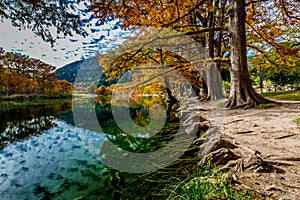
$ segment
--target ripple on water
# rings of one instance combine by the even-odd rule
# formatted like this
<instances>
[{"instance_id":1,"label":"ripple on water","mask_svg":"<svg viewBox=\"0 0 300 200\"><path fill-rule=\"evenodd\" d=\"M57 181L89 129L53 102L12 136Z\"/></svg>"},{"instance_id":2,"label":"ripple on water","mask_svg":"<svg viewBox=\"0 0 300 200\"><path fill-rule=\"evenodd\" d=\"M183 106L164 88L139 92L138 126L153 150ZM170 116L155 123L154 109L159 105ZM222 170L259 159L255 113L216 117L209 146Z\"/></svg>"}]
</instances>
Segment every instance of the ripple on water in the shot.
<instances>
[{"instance_id":1,"label":"ripple on water","mask_svg":"<svg viewBox=\"0 0 300 200\"><path fill-rule=\"evenodd\" d=\"M76 128L61 121L56 120L57 127L50 129L39 135L33 136L24 141L12 143L0 151L0 199L40 199L44 198L59 199L71 199L100 189L98 183L101 179L101 173L104 166L90 154L84 146L82 140L88 138L99 146L104 140L104 135Z\"/></svg>"}]
</instances>

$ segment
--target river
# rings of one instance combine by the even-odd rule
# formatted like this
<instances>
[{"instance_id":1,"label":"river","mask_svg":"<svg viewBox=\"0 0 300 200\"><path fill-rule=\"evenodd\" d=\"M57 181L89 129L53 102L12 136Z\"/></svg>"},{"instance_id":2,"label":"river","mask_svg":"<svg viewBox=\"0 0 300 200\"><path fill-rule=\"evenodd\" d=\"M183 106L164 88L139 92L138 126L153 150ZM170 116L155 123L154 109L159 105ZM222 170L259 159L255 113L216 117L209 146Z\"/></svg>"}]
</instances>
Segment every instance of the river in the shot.
<instances>
[{"instance_id":1,"label":"river","mask_svg":"<svg viewBox=\"0 0 300 200\"><path fill-rule=\"evenodd\" d=\"M1 111L0 134L0 199L10 200L21 199L121 199L164 199L166 194L158 192L163 186L159 184L161 180L167 180L175 174L182 176L187 174L182 172L168 173L173 170L163 169L163 172L135 173L126 173L109 167L98 159L94 152L87 147L86 141L92 141L101 152L102 147L108 139L119 148L132 152L150 152L165 146L172 138L172 134L179 132L180 120L175 116L176 106L167 112L167 118L160 132L153 137L146 135L142 137L135 137L124 133L115 122L111 105L105 101L98 101L94 103L94 110L90 111L95 113L103 132L98 132L92 129L75 126L73 117L72 102L47 105L31 106ZM141 101L131 101L129 107L120 102L113 106L115 110L122 112L128 110L134 123L144 127L151 122L149 115L149 108L154 104L158 104L168 110L168 106L160 99L148 97ZM80 109L85 109L85 102L82 100Z\"/></svg>"}]
</instances>

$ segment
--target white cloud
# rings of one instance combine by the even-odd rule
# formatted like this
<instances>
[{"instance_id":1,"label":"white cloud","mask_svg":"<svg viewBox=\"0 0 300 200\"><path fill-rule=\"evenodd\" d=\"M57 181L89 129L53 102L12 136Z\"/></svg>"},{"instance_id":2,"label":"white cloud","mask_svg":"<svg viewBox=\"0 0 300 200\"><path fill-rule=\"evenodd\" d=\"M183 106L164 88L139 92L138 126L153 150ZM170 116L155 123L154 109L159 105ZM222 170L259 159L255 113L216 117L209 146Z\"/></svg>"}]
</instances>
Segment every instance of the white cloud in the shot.
<instances>
[{"instance_id":1,"label":"white cloud","mask_svg":"<svg viewBox=\"0 0 300 200\"><path fill-rule=\"evenodd\" d=\"M46 43L40 38L34 35L34 33L30 30L23 30L19 31L18 28L12 26L10 22L6 20L0 23L0 47L3 47L7 51L12 51L24 54L34 58L37 58L45 62L53 65L57 67L60 67L64 65L80 59L83 57L89 57L95 55L97 53L104 53L124 42L124 37L130 33L119 29L113 30L111 28L115 22L113 21L103 25L104 26L93 26L88 29L89 36L85 38L78 35L62 39L58 39L53 49L49 43Z\"/></svg>"}]
</instances>

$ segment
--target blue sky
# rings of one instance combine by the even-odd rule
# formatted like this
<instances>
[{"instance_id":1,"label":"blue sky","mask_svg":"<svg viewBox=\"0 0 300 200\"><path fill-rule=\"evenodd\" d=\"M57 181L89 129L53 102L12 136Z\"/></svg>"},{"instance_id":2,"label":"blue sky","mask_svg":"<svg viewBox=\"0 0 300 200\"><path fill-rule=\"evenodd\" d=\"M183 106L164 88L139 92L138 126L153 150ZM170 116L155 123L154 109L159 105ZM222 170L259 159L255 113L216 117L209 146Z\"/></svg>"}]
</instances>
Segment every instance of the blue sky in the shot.
<instances>
[{"instance_id":1,"label":"blue sky","mask_svg":"<svg viewBox=\"0 0 300 200\"><path fill-rule=\"evenodd\" d=\"M4 48L4 50L16 52L24 54L34 58L37 58L45 62L53 65L59 67L83 58L87 58L95 55L98 53L106 53L110 50L123 43L124 37L128 33L119 29L112 30L111 27L116 22L112 21L100 26L93 26L88 29L89 36L85 38L76 34L75 36L57 40L54 48L51 48L50 43L46 43L40 38L34 35L34 33L30 30L23 30L19 31L18 28L12 26L10 22L6 20L0 23L0 47Z\"/></svg>"}]
</instances>

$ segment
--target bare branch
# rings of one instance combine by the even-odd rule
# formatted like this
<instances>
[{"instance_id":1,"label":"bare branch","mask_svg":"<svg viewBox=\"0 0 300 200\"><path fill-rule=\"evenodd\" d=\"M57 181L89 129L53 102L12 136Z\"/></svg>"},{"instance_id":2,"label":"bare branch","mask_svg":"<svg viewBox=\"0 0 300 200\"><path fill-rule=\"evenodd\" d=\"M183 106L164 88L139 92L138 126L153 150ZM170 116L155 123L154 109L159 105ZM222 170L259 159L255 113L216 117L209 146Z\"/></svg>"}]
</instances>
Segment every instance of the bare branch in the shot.
<instances>
[{"instance_id":1,"label":"bare branch","mask_svg":"<svg viewBox=\"0 0 300 200\"><path fill-rule=\"evenodd\" d=\"M292 48L296 46L300 46L300 43L294 43L296 44L292 44L291 47Z\"/></svg>"},{"instance_id":2,"label":"bare branch","mask_svg":"<svg viewBox=\"0 0 300 200\"><path fill-rule=\"evenodd\" d=\"M274 44L271 42L266 38L257 30L247 21L246 20L246 24L247 24L252 28L254 32L258 35L266 42L272 46L277 50L279 50L279 47Z\"/></svg>"},{"instance_id":3,"label":"bare branch","mask_svg":"<svg viewBox=\"0 0 300 200\"><path fill-rule=\"evenodd\" d=\"M163 27L166 27L178 22L182 19L186 17L196 10L199 6L200 6L206 1L204 0L201 1L197 4L187 13L183 15L177 19L172 22L168 23L163 25Z\"/></svg>"},{"instance_id":4,"label":"bare branch","mask_svg":"<svg viewBox=\"0 0 300 200\"><path fill-rule=\"evenodd\" d=\"M206 19L198 12L196 12L195 15L201 22L202 24L206 26Z\"/></svg>"},{"instance_id":5,"label":"bare branch","mask_svg":"<svg viewBox=\"0 0 300 200\"><path fill-rule=\"evenodd\" d=\"M208 32L213 31L228 31L228 28L224 27L214 27L210 28L205 28L198 31L188 32L184 34L188 35L194 35Z\"/></svg>"},{"instance_id":6,"label":"bare branch","mask_svg":"<svg viewBox=\"0 0 300 200\"><path fill-rule=\"evenodd\" d=\"M249 45L245 45L248 47L255 50L260 53L272 64L277 67L279 67L278 64L271 60L270 59L263 50L262 50L255 46Z\"/></svg>"},{"instance_id":7,"label":"bare branch","mask_svg":"<svg viewBox=\"0 0 300 200\"><path fill-rule=\"evenodd\" d=\"M251 1L245 4L246 6L246 7L252 4L263 2L267 1L269 0L254 0L256 1Z\"/></svg>"},{"instance_id":8,"label":"bare branch","mask_svg":"<svg viewBox=\"0 0 300 200\"><path fill-rule=\"evenodd\" d=\"M281 0L282 6L284 10L284 11L288 18L289 17L291 19L293 19L300 20L300 18L295 16L291 16L288 11L285 4L284 0Z\"/></svg>"}]
</instances>

